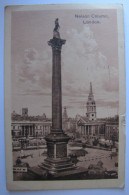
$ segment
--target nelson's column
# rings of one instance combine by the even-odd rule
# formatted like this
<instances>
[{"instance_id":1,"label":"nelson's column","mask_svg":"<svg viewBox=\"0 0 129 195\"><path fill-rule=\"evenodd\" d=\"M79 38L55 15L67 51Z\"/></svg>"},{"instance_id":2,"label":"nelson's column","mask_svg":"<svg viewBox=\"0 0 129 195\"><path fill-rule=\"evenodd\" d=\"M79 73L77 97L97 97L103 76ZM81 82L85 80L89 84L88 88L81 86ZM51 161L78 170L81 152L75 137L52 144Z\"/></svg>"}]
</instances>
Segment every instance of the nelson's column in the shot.
<instances>
[{"instance_id":1,"label":"nelson's column","mask_svg":"<svg viewBox=\"0 0 129 195\"><path fill-rule=\"evenodd\" d=\"M55 21L55 27L53 31L53 39L50 39L50 41L48 41L48 45L52 47L52 126L51 133L45 138L47 142L47 157L42 164L42 168L44 168L48 170L50 174L55 174L62 171L66 171L70 170L75 169L75 167L68 156L67 155L67 144L70 138L63 132L62 127L62 97L61 76L61 49L63 44L67 41L60 38L59 28L58 17Z\"/></svg>"}]
</instances>

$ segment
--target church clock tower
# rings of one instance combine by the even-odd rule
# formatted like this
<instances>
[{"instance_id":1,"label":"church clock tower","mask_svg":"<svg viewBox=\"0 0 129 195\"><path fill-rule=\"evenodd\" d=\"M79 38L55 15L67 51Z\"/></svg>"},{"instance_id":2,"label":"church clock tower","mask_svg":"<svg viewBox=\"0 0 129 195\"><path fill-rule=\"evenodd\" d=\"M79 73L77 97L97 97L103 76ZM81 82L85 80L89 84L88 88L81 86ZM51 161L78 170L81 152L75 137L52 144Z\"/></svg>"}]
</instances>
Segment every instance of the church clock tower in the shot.
<instances>
[{"instance_id":1,"label":"church clock tower","mask_svg":"<svg viewBox=\"0 0 129 195\"><path fill-rule=\"evenodd\" d=\"M94 121L92 120L96 120L96 106L93 93L92 90L92 84L90 81L90 89L88 97L87 106L86 104L87 111L86 116L89 118L87 119Z\"/></svg>"}]
</instances>

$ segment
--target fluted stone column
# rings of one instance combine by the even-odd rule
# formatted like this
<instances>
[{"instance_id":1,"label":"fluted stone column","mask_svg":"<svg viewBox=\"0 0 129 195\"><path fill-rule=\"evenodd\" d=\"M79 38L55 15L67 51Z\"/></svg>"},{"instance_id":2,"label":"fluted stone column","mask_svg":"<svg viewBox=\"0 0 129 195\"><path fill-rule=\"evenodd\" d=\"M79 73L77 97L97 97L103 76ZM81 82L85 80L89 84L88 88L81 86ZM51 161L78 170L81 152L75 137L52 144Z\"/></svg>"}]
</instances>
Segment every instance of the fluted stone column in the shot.
<instances>
[{"instance_id":1,"label":"fluted stone column","mask_svg":"<svg viewBox=\"0 0 129 195\"><path fill-rule=\"evenodd\" d=\"M47 142L47 157L42 164L41 167L46 169L52 174L56 174L59 172L63 171L67 171L75 168L72 163L70 159L67 155L67 144L70 138L63 132L62 127L62 96L61 75L61 53L62 45L65 44L66 40L61 39L60 36L59 32L57 30L56 25L55 28L53 32L53 39L50 39L50 41L48 41L48 45L51 46L52 50L52 128L50 134L45 138Z\"/></svg>"},{"instance_id":2,"label":"fluted stone column","mask_svg":"<svg viewBox=\"0 0 129 195\"><path fill-rule=\"evenodd\" d=\"M66 41L62 39L53 37L54 38L49 41L48 44L49 45L52 47L52 132L58 132L62 131L62 95L61 78L61 50L63 43L64 45Z\"/></svg>"}]
</instances>

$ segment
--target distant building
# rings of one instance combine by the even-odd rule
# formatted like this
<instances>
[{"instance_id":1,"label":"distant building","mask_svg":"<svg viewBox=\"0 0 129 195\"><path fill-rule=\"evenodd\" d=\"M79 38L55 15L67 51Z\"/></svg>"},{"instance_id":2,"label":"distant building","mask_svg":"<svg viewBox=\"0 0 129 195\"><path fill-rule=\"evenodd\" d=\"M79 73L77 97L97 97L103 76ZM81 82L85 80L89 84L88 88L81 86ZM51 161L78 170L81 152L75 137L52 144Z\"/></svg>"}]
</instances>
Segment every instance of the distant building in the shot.
<instances>
[{"instance_id":1,"label":"distant building","mask_svg":"<svg viewBox=\"0 0 129 195\"><path fill-rule=\"evenodd\" d=\"M35 124L33 122L27 121L22 122L21 120L21 122L17 121L12 121L11 126L12 137L25 137L32 136L32 138L35 134L34 129L35 131Z\"/></svg>"},{"instance_id":2,"label":"distant building","mask_svg":"<svg viewBox=\"0 0 129 195\"><path fill-rule=\"evenodd\" d=\"M62 127L64 131L66 131L70 129L70 121L68 117L67 110L66 106L65 108L64 106L64 110L62 118Z\"/></svg>"},{"instance_id":3,"label":"distant building","mask_svg":"<svg viewBox=\"0 0 129 195\"><path fill-rule=\"evenodd\" d=\"M21 115L16 113L14 110L11 115L11 119L14 120L19 118L20 116L21 118Z\"/></svg>"},{"instance_id":4,"label":"distant building","mask_svg":"<svg viewBox=\"0 0 129 195\"><path fill-rule=\"evenodd\" d=\"M78 117L76 117L77 121L76 130L77 133L79 133L80 137L88 139L99 138L103 138L112 140L113 139L117 141L119 136L119 130L118 125L119 121L118 116L117 116L110 118L101 119L97 119L96 106L92 89L92 83L90 83L90 87L87 104L86 105L87 112L85 117L82 117L78 115Z\"/></svg>"},{"instance_id":5,"label":"distant building","mask_svg":"<svg viewBox=\"0 0 129 195\"><path fill-rule=\"evenodd\" d=\"M42 122L36 122L35 125L35 129L34 133L35 131L35 136L42 136L43 137L49 134L51 129L52 123L51 121L44 121Z\"/></svg>"},{"instance_id":6,"label":"distant building","mask_svg":"<svg viewBox=\"0 0 129 195\"><path fill-rule=\"evenodd\" d=\"M23 108L22 111L22 115L16 114L15 111L13 111L12 116L11 130L12 136L13 138L24 137L43 137L49 134L52 124L51 120L47 118L45 113L41 116L28 116L28 108Z\"/></svg>"},{"instance_id":7,"label":"distant building","mask_svg":"<svg viewBox=\"0 0 129 195\"><path fill-rule=\"evenodd\" d=\"M114 118L111 118L106 121L105 132L105 139L111 140L110 139L114 141L118 141L119 139L119 121L116 115Z\"/></svg>"},{"instance_id":8,"label":"distant building","mask_svg":"<svg viewBox=\"0 0 129 195\"><path fill-rule=\"evenodd\" d=\"M76 120L77 119L68 117L67 110L67 109L65 106L64 109L62 117L62 128L64 132L65 130L65 132L70 138L74 138L75 137L76 129Z\"/></svg>"},{"instance_id":9,"label":"distant building","mask_svg":"<svg viewBox=\"0 0 129 195\"><path fill-rule=\"evenodd\" d=\"M90 120L86 120L88 119L83 117L78 121L77 122L77 132L79 132L80 136L84 138L85 138L89 139L87 138L93 139L94 137L99 138L103 138L105 134L105 123L97 121L97 120L91 122Z\"/></svg>"},{"instance_id":10,"label":"distant building","mask_svg":"<svg viewBox=\"0 0 129 195\"><path fill-rule=\"evenodd\" d=\"M64 121L68 120L67 109L68 108L64 107L63 118L62 116L63 120Z\"/></svg>"},{"instance_id":11,"label":"distant building","mask_svg":"<svg viewBox=\"0 0 129 195\"><path fill-rule=\"evenodd\" d=\"M45 120L47 118L45 113L43 113L43 120Z\"/></svg>"},{"instance_id":12,"label":"distant building","mask_svg":"<svg viewBox=\"0 0 129 195\"><path fill-rule=\"evenodd\" d=\"M27 121L21 122L17 121L14 121L11 123L11 127L12 137L16 138L17 137L34 137L38 136L39 138L39 136L43 137L49 134L50 132L51 127L52 123L49 121L43 122L45 121L41 122L37 121L36 123L33 121Z\"/></svg>"},{"instance_id":13,"label":"distant building","mask_svg":"<svg viewBox=\"0 0 129 195\"><path fill-rule=\"evenodd\" d=\"M47 118L45 113L42 114L44 115L39 116L41 115L33 116L29 116L28 113L28 108L22 108L22 115L18 114L14 111L12 112L11 116L11 120L14 121L42 121L51 120Z\"/></svg>"},{"instance_id":14,"label":"distant building","mask_svg":"<svg viewBox=\"0 0 129 195\"><path fill-rule=\"evenodd\" d=\"M28 108L22 108L22 115L23 117L27 117L28 115Z\"/></svg>"}]
</instances>

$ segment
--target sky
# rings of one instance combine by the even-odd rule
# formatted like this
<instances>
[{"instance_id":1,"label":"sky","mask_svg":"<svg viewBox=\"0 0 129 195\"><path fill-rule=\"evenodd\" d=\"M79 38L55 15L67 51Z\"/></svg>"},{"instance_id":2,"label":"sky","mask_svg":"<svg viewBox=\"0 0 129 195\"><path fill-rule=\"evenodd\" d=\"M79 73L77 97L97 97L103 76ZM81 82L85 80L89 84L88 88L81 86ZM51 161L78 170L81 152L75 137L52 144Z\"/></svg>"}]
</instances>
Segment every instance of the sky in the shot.
<instances>
[{"instance_id":1,"label":"sky","mask_svg":"<svg viewBox=\"0 0 129 195\"><path fill-rule=\"evenodd\" d=\"M100 10L89 9L85 10L50 10L28 11L16 11L12 12L11 23L11 62L12 102L12 109L21 114L22 107L28 107L29 111L29 115L42 115L44 112L50 118L52 113L51 106L52 64L52 50L50 46L48 46L48 42L53 36L54 22L56 18L59 18L60 30L59 29L61 38L66 40L66 44L62 46L61 60L62 72L62 107L67 106L67 112L69 117L74 117L76 114L85 115L86 111L86 103L88 98L90 83L91 82L96 103L97 117L106 117L113 116L118 113L119 99L119 74L118 65L117 20L116 10ZM85 18L74 17L76 15L85 15Z\"/></svg>"}]
</instances>

